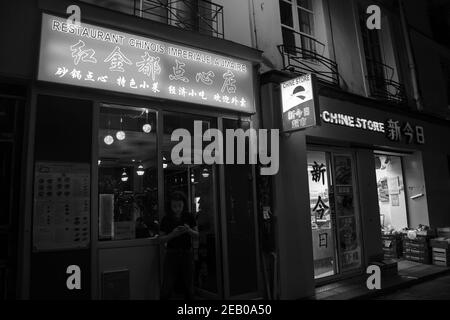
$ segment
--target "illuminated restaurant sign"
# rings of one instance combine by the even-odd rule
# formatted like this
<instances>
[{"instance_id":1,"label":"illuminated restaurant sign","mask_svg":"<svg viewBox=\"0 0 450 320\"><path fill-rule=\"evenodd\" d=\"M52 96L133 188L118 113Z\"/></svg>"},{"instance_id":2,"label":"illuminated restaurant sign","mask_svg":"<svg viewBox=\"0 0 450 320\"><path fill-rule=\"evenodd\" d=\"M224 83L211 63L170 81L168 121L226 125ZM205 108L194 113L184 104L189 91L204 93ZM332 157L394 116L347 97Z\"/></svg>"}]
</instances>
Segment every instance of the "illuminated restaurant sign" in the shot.
<instances>
[{"instance_id":1,"label":"illuminated restaurant sign","mask_svg":"<svg viewBox=\"0 0 450 320\"><path fill-rule=\"evenodd\" d=\"M250 62L227 57L196 49L83 23L79 25L68 24L66 19L43 13L39 65L38 80L154 97L174 100L247 112L255 112L254 95L253 70Z\"/></svg>"},{"instance_id":2,"label":"illuminated restaurant sign","mask_svg":"<svg viewBox=\"0 0 450 320\"><path fill-rule=\"evenodd\" d=\"M307 74L284 82L280 84L281 88L282 112L282 128L283 132L287 132L299 130L318 125L320 123L318 100L316 96L315 83L315 74Z\"/></svg>"}]
</instances>

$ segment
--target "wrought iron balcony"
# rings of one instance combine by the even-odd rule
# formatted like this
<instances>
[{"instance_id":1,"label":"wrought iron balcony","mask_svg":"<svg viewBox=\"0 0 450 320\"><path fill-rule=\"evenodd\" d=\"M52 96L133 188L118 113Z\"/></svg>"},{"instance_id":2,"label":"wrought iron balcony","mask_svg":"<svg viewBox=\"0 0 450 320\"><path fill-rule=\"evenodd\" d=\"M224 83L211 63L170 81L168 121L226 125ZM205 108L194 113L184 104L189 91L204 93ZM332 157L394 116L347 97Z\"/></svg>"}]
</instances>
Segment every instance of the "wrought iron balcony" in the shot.
<instances>
[{"instance_id":1,"label":"wrought iron balcony","mask_svg":"<svg viewBox=\"0 0 450 320\"><path fill-rule=\"evenodd\" d=\"M282 57L283 63L283 69L292 72L300 74L315 73L320 80L336 85L339 85L339 78L338 67L335 61L325 57L324 54L326 46L325 44L307 35L292 31L295 36L297 43L301 43L302 47L286 44L278 45L278 49Z\"/></svg>"},{"instance_id":2,"label":"wrought iron balcony","mask_svg":"<svg viewBox=\"0 0 450 320\"><path fill-rule=\"evenodd\" d=\"M394 80L395 69L383 63L369 59L366 59L366 62L368 70L368 76L366 77L369 85L370 96L377 99L396 103L402 105L407 104L407 99L404 85Z\"/></svg>"},{"instance_id":3,"label":"wrought iron balcony","mask_svg":"<svg viewBox=\"0 0 450 320\"><path fill-rule=\"evenodd\" d=\"M144 18L161 22L184 29L193 31L219 38L224 38L223 7L207 0L134 0L134 15Z\"/></svg>"}]
</instances>

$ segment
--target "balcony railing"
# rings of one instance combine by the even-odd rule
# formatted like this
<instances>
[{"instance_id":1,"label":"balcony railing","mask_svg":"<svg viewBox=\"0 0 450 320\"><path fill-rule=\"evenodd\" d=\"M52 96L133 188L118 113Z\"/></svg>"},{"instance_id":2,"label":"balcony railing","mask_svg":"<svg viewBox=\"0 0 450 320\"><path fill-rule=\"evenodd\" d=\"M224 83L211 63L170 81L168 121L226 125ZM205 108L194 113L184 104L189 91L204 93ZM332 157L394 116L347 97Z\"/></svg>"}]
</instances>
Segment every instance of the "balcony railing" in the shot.
<instances>
[{"instance_id":1,"label":"balcony railing","mask_svg":"<svg viewBox=\"0 0 450 320\"><path fill-rule=\"evenodd\" d=\"M336 85L339 85L339 80L338 65L332 60L324 56L324 52L327 45L309 36L292 31L300 42L302 47L286 44L278 45L278 49L282 57L283 63L283 69L292 72L300 74L315 73L320 80Z\"/></svg>"},{"instance_id":2,"label":"balcony railing","mask_svg":"<svg viewBox=\"0 0 450 320\"><path fill-rule=\"evenodd\" d=\"M224 38L223 7L207 0L134 0L134 15L144 18L161 22L184 29L193 31L219 38Z\"/></svg>"},{"instance_id":3,"label":"balcony railing","mask_svg":"<svg viewBox=\"0 0 450 320\"><path fill-rule=\"evenodd\" d=\"M366 59L368 70L369 68L367 79L369 86L370 92L370 96L377 99L391 102L403 105L407 103L407 99L405 91L404 85L394 80L393 80L395 72L394 68L383 63L369 59Z\"/></svg>"}]
</instances>

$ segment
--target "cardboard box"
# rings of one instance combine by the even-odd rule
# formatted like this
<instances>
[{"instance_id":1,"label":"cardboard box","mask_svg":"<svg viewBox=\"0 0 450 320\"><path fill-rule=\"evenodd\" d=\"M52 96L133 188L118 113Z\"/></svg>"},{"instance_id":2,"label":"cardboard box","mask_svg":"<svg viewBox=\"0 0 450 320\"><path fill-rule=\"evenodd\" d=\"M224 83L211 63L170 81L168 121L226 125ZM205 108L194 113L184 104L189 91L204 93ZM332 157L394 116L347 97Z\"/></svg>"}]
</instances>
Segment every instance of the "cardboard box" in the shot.
<instances>
[{"instance_id":1,"label":"cardboard box","mask_svg":"<svg viewBox=\"0 0 450 320\"><path fill-rule=\"evenodd\" d=\"M449 249L450 247L450 239L443 237L438 237L440 238L431 239L430 242L430 246L434 248L438 248Z\"/></svg>"},{"instance_id":2,"label":"cardboard box","mask_svg":"<svg viewBox=\"0 0 450 320\"><path fill-rule=\"evenodd\" d=\"M437 228L437 237L439 237L450 238L450 227L447 227L443 228Z\"/></svg>"}]
</instances>

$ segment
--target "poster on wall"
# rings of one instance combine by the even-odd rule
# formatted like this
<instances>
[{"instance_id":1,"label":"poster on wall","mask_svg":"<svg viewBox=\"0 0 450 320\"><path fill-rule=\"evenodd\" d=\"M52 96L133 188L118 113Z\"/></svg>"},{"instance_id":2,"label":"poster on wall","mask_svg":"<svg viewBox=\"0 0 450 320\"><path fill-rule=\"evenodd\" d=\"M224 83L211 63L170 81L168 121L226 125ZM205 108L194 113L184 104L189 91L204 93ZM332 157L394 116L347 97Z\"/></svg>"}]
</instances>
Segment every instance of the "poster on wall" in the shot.
<instances>
[{"instance_id":1,"label":"poster on wall","mask_svg":"<svg viewBox=\"0 0 450 320\"><path fill-rule=\"evenodd\" d=\"M335 167L335 177L336 185L352 185L352 173L351 158L348 156L336 156L334 157Z\"/></svg>"},{"instance_id":2,"label":"poster on wall","mask_svg":"<svg viewBox=\"0 0 450 320\"><path fill-rule=\"evenodd\" d=\"M318 125L320 124L320 116L318 103L318 99L316 93L315 83L316 79L314 74L307 74L291 80L281 83L282 121L282 132L289 132L299 130Z\"/></svg>"},{"instance_id":3,"label":"poster on wall","mask_svg":"<svg viewBox=\"0 0 450 320\"><path fill-rule=\"evenodd\" d=\"M85 248L89 246L90 240L90 165L81 163L38 162L35 166L34 199L33 222L33 252Z\"/></svg>"},{"instance_id":4,"label":"poster on wall","mask_svg":"<svg viewBox=\"0 0 450 320\"><path fill-rule=\"evenodd\" d=\"M398 195L400 192L399 179L398 175L397 177L388 178L387 181L389 193L391 195Z\"/></svg>"},{"instance_id":5,"label":"poster on wall","mask_svg":"<svg viewBox=\"0 0 450 320\"><path fill-rule=\"evenodd\" d=\"M341 257L341 266L343 270L347 270L357 268L361 265L361 258L360 249L356 227L356 221L354 216L348 216L346 217L340 217L338 222L339 230L339 238Z\"/></svg>"}]
</instances>

